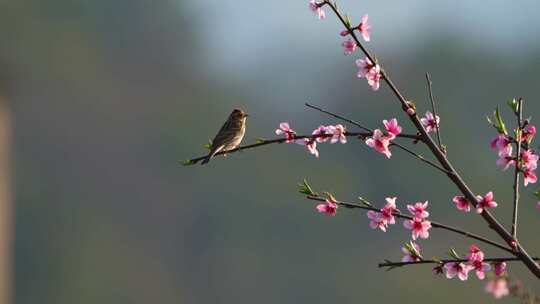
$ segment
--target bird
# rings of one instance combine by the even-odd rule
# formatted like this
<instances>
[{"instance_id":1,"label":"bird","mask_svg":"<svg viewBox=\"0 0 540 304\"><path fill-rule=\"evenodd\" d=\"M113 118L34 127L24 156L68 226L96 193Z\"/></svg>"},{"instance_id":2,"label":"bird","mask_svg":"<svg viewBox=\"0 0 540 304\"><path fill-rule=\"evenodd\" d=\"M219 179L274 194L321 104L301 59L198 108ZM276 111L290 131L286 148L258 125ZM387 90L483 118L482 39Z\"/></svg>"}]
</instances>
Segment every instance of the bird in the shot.
<instances>
[{"instance_id":1,"label":"bird","mask_svg":"<svg viewBox=\"0 0 540 304\"><path fill-rule=\"evenodd\" d=\"M214 155L221 151L227 151L236 148L241 142L245 134L246 128L246 120L249 115L242 110L237 108L232 111L227 120L223 125L213 140L211 145L209 154L206 157L201 163L201 165L207 164Z\"/></svg>"}]
</instances>

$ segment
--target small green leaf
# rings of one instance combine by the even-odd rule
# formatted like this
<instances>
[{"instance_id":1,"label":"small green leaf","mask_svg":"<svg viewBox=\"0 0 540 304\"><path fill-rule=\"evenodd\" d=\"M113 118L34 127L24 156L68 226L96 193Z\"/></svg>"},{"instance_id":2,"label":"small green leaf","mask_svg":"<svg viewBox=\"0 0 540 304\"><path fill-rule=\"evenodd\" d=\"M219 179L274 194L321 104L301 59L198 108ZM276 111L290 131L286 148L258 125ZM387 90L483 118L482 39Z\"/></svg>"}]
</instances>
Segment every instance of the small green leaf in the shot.
<instances>
[{"instance_id":1,"label":"small green leaf","mask_svg":"<svg viewBox=\"0 0 540 304\"><path fill-rule=\"evenodd\" d=\"M358 197L358 200L362 201L360 202L367 206L372 207L372 204L368 201L362 197Z\"/></svg>"},{"instance_id":2,"label":"small green leaf","mask_svg":"<svg viewBox=\"0 0 540 304\"><path fill-rule=\"evenodd\" d=\"M208 143L203 145L204 148L210 150L212 145L212 140L209 139Z\"/></svg>"},{"instance_id":3,"label":"small green leaf","mask_svg":"<svg viewBox=\"0 0 540 304\"><path fill-rule=\"evenodd\" d=\"M196 163L191 160L182 160L184 161L180 161L183 166L188 166L193 165Z\"/></svg>"},{"instance_id":4,"label":"small green leaf","mask_svg":"<svg viewBox=\"0 0 540 304\"><path fill-rule=\"evenodd\" d=\"M540 190L537 191L533 193L536 197L536 198L540 199Z\"/></svg>"},{"instance_id":5,"label":"small green leaf","mask_svg":"<svg viewBox=\"0 0 540 304\"><path fill-rule=\"evenodd\" d=\"M267 140L263 138L257 138L256 141L257 144L261 144L266 142Z\"/></svg>"},{"instance_id":6,"label":"small green leaf","mask_svg":"<svg viewBox=\"0 0 540 304\"><path fill-rule=\"evenodd\" d=\"M351 28L351 21L348 15L345 15L345 19L344 17L345 23L347 28Z\"/></svg>"},{"instance_id":7,"label":"small green leaf","mask_svg":"<svg viewBox=\"0 0 540 304\"><path fill-rule=\"evenodd\" d=\"M315 192L313 190L309 184L308 183L306 179L305 179L302 181L303 182L298 184L298 191L303 194L314 196L318 196L319 195Z\"/></svg>"},{"instance_id":8,"label":"small green leaf","mask_svg":"<svg viewBox=\"0 0 540 304\"><path fill-rule=\"evenodd\" d=\"M513 112L517 114L519 110L519 105L518 101L514 98L510 100L507 103L510 108Z\"/></svg>"},{"instance_id":9,"label":"small green leaf","mask_svg":"<svg viewBox=\"0 0 540 304\"><path fill-rule=\"evenodd\" d=\"M501 115L498 107L497 107L495 112L495 116L497 120L497 128L499 132L500 133L507 134L507 130L506 129L505 124Z\"/></svg>"},{"instance_id":10,"label":"small green leaf","mask_svg":"<svg viewBox=\"0 0 540 304\"><path fill-rule=\"evenodd\" d=\"M456 259L460 259L460 257L458 253L452 248L451 247L449 254L452 257Z\"/></svg>"}]
</instances>

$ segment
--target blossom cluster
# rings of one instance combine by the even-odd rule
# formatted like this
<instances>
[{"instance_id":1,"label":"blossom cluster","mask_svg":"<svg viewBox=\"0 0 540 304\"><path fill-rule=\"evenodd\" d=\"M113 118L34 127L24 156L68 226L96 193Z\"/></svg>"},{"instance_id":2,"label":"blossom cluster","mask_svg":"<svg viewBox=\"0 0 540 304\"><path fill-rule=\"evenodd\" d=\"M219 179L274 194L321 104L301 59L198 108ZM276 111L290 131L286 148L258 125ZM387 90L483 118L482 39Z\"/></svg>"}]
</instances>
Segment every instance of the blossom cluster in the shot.
<instances>
[{"instance_id":1,"label":"blossom cluster","mask_svg":"<svg viewBox=\"0 0 540 304\"><path fill-rule=\"evenodd\" d=\"M401 133L402 129L398 124L397 119L394 118L390 120L382 120L386 130L386 133L384 133L379 129L374 130L372 136L367 138L365 142L368 146L373 148L377 151L383 154L388 158L392 157L389 149L390 143Z\"/></svg>"},{"instance_id":2,"label":"blossom cluster","mask_svg":"<svg viewBox=\"0 0 540 304\"><path fill-rule=\"evenodd\" d=\"M306 147L310 153L316 157L319 157L319 152L317 149L317 143L321 143L329 141L333 144L339 142L343 144L347 143L346 132L346 127L340 124L324 126L322 125L315 129L312 133L312 137L308 138L297 138L296 132L290 127L289 123L283 121L275 131L276 135L285 135L286 143L294 143L302 145Z\"/></svg>"},{"instance_id":3,"label":"blossom cluster","mask_svg":"<svg viewBox=\"0 0 540 304\"><path fill-rule=\"evenodd\" d=\"M497 150L498 156L497 165L503 168L503 170L507 170L511 166L518 166L519 170L523 173L524 179L524 186L526 186L530 183L536 183L537 179L536 172L539 156L531 149L523 149L519 156L519 164L517 163L518 159L517 155L513 155L513 139L504 133L500 133L490 142L490 146L493 150ZM536 129L534 125L528 125L521 130L521 140L519 144L530 144L536 133Z\"/></svg>"},{"instance_id":4,"label":"blossom cluster","mask_svg":"<svg viewBox=\"0 0 540 304\"><path fill-rule=\"evenodd\" d=\"M493 192L490 191L483 196L478 195L476 198L477 202L476 207L476 211L478 214L482 213L484 209L488 209L497 207L498 205L494 200ZM463 196L454 196L453 201L457 209L468 213L471 209L471 203Z\"/></svg>"},{"instance_id":5,"label":"blossom cluster","mask_svg":"<svg viewBox=\"0 0 540 304\"><path fill-rule=\"evenodd\" d=\"M469 254L467 257L467 262L451 262L444 264L444 271L447 278L451 279L457 276L461 280L463 281L468 279L468 273L474 269L476 275L478 279L482 280L486 278L486 273L493 269L496 277L503 276L506 272L506 262L498 262L493 264L493 267L489 264L484 261L484 253L475 245L471 245L469 249Z\"/></svg>"},{"instance_id":6,"label":"blossom cluster","mask_svg":"<svg viewBox=\"0 0 540 304\"><path fill-rule=\"evenodd\" d=\"M312 155L319 157L319 152L317 148L317 143L329 142L333 144L339 142L343 144L347 143L346 130L345 126L340 124L334 125L322 125L312 131L312 136L308 138L298 138L296 133L287 122L281 122L275 132L278 135L284 135L287 143L294 143L305 146ZM384 133L379 129L374 130L373 134L365 139L365 143L370 147L390 158L391 154L389 147L392 141L401 133L402 129L398 124L397 119L394 118L390 120L382 120L386 130Z\"/></svg>"},{"instance_id":7,"label":"blossom cluster","mask_svg":"<svg viewBox=\"0 0 540 304\"><path fill-rule=\"evenodd\" d=\"M429 230L431 227L431 222L426 219L430 214L426 211L428 204L427 200L425 203L418 202L413 205L407 205L408 211L412 214L412 218L404 221L403 225L407 229L411 230L412 239L415 240L418 238L428 239L429 235ZM379 229L386 233L389 224L395 224L395 219L394 214L400 211L396 208L396 197L388 197L386 200L386 205L381 209L377 211L371 210L367 212L367 216L370 220L369 226L373 229Z\"/></svg>"},{"instance_id":8,"label":"blossom cluster","mask_svg":"<svg viewBox=\"0 0 540 304\"><path fill-rule=\"evenodd\" d=\"M359 69L357 77L366 79L373 90L376 91L380 88L380 81L382 77L381 68L378 64L373 62L369 57L364 57L366 58L356 60L356 64ZM371 40L371 26L368 22L368 14L362 16L361 21L357 26L352 26L348 25L348 28L340 32L340 36L345 37L350 35L357 31L367 43ZM314 0L309 0L309 6L310 10L317 15L319 19L324 19L326 15L322 7L326 4L323 2L317 2ZM345 55L350 55L354 53L358 47L356 36L353 36L354 39L350 38L342 42Z\"/></svg>"}]
</instances>

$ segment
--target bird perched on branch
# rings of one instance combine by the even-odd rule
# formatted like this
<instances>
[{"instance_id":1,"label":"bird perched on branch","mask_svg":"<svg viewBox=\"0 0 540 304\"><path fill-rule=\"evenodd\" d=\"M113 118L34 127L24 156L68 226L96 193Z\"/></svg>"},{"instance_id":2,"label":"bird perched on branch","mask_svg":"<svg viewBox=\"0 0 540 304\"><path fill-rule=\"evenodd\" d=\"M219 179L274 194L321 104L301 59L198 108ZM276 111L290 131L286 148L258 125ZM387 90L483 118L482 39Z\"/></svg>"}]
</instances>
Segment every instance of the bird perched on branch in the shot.
<instances>
[{"instance_id":1,"label":"bird perched on branch","mask_svg":"<svg viewBox=\"0 0 540 304\"><path fill-rule=\"evenodd\" d=\"M233 149L237 147L241 142L244 136L246 129L246 118L249 115L240 109L234 109L227 120L221 128L213 140L210 147L210 151L207 157L202 161L201 165L208 163L213 156L221 151L225 151Z\"/></svg>"}]
</instances>

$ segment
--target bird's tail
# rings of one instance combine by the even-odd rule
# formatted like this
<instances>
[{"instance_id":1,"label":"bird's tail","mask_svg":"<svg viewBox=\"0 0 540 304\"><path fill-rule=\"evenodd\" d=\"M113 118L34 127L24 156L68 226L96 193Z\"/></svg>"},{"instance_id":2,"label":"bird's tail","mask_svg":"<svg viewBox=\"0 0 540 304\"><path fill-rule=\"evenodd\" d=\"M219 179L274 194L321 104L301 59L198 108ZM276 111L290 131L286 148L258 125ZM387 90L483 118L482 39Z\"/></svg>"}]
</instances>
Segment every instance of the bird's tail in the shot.
<instances>
[{"instance_id":1,"label":"bird's tail","mask_svg":"<svg viewBox=\"0 0 540 304\"><path fill-rule=\"evenodd\" d=\"M216 148L217 149L212 149L208 155L201 163L201 165L207 164L210 160L213 157L225 147L223 145Z\"/></svg>"}]
</instances>

